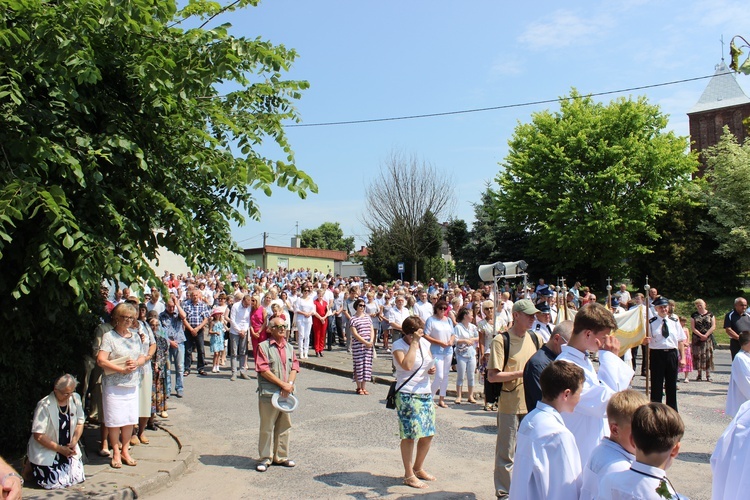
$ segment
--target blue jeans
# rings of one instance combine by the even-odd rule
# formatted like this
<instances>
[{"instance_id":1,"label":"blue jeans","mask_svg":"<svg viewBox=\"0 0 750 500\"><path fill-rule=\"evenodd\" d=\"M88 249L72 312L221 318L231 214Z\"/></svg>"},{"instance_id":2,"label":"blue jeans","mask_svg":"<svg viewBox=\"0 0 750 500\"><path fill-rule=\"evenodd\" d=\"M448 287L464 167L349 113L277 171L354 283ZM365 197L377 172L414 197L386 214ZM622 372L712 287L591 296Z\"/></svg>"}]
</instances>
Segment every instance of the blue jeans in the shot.
<instances>
[{"instance_id":1,"label":"blue jeans","mask_svg":"<svg viewBox=\"0 0 750 500\"><path fill-rule=\"evenodd\" d=\"M184 343L178 343L178 347L174 348L170 346L169 351L170 362L173 370L175 370L175 388L177 393L183 393L183 388L184 368L185 350ZM170 383L171 386L171 377L169 377Z\"/></svg>"}]
</instances>

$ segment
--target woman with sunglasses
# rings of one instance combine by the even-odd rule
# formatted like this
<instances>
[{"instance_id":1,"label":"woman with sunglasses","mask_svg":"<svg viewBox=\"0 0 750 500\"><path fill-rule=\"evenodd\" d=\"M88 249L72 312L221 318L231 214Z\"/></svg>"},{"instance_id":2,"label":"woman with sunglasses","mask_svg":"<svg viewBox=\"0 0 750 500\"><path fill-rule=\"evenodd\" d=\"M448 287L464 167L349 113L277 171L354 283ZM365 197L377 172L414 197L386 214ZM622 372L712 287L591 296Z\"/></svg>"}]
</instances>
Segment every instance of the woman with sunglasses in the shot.
<instances>
[{"instance_id":1,"label":"woman with sunglasses","mask_svg":"<svg viewBox=\"0 0 750 500\"><path fill-rule=\"evenodd\" d=\"M356 311L350 322L350 333L352 337L353 378L357 386L356 393L360 395L370 395L366 388L366 382L372 379L372 368L374 337L374 330L371 318L366 312L366 306L364 300L357 298L354 304Z\"/></svg>"},{"instance_id":2,"label":"woman with sunglasses","mask_svg":"<svg viewBox=\"0 0 750 500\"><path fill-rule=\"evenodd\" d=\"M447 315L448 303L443 300L439 300L434 307L434 315L427 319L424 329L424 337L431 345L430 350L435 362L436 371L432 386L432 394L439 392L439 399L437 405L443 408L447 408L445 401L453 352L453 346L455 342L454 323Z\"/></svg>"}]
</instances>

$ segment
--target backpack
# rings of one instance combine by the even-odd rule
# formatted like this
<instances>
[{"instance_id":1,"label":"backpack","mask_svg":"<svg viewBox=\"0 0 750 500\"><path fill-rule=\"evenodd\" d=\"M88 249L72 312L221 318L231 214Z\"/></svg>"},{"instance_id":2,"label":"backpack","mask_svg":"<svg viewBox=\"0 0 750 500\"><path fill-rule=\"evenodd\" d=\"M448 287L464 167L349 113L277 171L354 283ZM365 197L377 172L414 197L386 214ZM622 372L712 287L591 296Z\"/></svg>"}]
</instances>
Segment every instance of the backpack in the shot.
<instances>
[{"instance_id":1,"label":"backpack","mask_svg":"<svg viewBox=\"0 0 750 500\"><path fill-rule=\"evenodd\" d=\"M506 331L499 334L503 336L504 359L503 372L504 372L507 366L509 357L510 343L510 335L508 331ZM537 351L541 348L539 338L537 334L532 332L531 337Z\"/></svg>"}]
</instances>

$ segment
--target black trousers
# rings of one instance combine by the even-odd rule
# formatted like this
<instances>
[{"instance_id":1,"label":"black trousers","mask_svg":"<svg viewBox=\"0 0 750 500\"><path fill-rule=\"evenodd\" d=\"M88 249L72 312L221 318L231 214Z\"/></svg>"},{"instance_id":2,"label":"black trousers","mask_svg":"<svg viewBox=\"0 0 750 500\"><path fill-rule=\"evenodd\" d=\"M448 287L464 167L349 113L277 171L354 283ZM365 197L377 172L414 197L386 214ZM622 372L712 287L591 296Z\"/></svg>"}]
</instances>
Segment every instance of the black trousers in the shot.
<instances>
[{"instance_id":1,"label":"black trousers","mask_svg":"<svg viewBox=\"0 0 750 500\"><path fill-rule=\"evenodd\" d=\"M662 397L666 389L666 404L671 407L676 411L678 410L676 397L679 360L679 353L677 349L672 349L664 350L651 348L649 351L650 356L651 402L662 402Z\"/></svg>"},{"instance_id":2,"label":"black trousers","mask_svg":"<svg viewBox=\"0 0 750 500\"><path fill-rule=\"evenodd\" d=\"M739 340L735 339L730 339L730 349L731 357L732 361L733 361L735 357L740 350L741 349L740 347Z\"/></svg>"},{"instance_id":3,"label":"black trousers","mask_svg":"<svg viewBox=\"0 0 750 500\"><path fill-rule=\"evenodd\" d=\"M204 336L206 328L205 326L203 329L199 330L196 336L194 336L189 332L185 331L186 340L184 344L185 348L185 371L190 371L192 363L192 354L193 350L197 350L197 370L199 371L204 370L206 365L205 362Z\"/></svg>"},{"instance_id":4,"label":"black trousers","mask_svg":"<svg viewBox=\"0 0 750 500\"><path fill-rule=\"evenodd\" d=\"M334 315L336 328L336 333L339 345L341 346L345 345L344 318L343 314L335 316Z\"/></svg>"}]
</instances>

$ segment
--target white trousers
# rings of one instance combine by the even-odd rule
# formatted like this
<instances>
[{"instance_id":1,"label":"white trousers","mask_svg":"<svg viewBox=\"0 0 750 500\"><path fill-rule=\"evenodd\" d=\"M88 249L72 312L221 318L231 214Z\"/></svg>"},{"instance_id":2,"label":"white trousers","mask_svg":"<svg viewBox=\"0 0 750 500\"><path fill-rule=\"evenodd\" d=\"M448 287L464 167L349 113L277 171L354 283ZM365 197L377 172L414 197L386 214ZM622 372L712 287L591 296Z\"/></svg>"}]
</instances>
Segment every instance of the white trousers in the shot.
<instances>
[{"instance_id":1,"label":"white trousers","mask_svg":"<svg viewBox=\"0 0 750 500\"><path fill-rule=\"evenodd\" d=\"M446 354L434 356L436 372L431 387L431 391L433 395L439 390L439 396L445 397L447 391L452 358L452 352Z\"/></svg>"}]
</instances>

